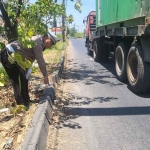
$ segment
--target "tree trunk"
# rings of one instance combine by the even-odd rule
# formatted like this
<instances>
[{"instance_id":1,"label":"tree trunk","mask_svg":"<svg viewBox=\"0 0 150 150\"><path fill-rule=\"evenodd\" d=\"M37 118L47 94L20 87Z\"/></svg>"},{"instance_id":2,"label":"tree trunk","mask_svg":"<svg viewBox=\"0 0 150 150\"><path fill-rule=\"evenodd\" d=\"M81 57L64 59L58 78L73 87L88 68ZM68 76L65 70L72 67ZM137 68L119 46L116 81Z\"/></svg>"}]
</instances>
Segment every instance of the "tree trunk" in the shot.
<instances>
[{"instance_id":1,"label":"tree trunk","mask_svg":"<svg viewBox=\"0 0 150 150\"><path fill-rule=\"evenodd\" d=\"M10 19L6 10L4 4L2 0L0 0L0 8L2 15L2 19L3 17L4 23L5 33L8 40L8 44L9 43L17 39L18 35L17 34L17 21L14 21L14 23L13 27L10 21Z\"/></svg>"},{"instance_id":2,"label":"tree trunk","mask_svg":"<svg viewBox=\"0 0 150 150\"><path fill-rule=\"evenodd\" d=\"M17 28L18 27L11 27L11 29L7 29L5 26L6 35L8 40L8 43L10 43L18 39Z\"/></svg>"},{"instance_id":3,"label":"tree trunk","mask_svg":"<svg viewBox=\"0 0 150 150\"><path fill-rule=\"evenodd\" d=\"M66 39L65 32L65 19L63 14L62 16L62 39L64 43ZM65 0L63 0L62 5L65 5Z\"/></svg>"}]
</instances>

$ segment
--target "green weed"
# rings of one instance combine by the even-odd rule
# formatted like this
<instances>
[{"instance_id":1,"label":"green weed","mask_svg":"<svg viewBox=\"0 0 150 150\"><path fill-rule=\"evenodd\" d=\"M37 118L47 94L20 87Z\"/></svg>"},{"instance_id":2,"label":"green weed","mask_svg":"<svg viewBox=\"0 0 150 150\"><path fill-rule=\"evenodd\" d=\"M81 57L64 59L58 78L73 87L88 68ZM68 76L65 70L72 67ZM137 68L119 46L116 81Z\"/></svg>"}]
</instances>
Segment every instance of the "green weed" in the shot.
<instances>
[{"instance_id":1,"label":"green weed","mask_svg":"<svg viewBox=\"0 0 150 150\"><path fill-rule=\"evenodd\" d=\"M4 85L8 83L9 82L9 78L4 68L1 66L0 71L0 81L1 85Z\"/></svg>"}]
</instances>

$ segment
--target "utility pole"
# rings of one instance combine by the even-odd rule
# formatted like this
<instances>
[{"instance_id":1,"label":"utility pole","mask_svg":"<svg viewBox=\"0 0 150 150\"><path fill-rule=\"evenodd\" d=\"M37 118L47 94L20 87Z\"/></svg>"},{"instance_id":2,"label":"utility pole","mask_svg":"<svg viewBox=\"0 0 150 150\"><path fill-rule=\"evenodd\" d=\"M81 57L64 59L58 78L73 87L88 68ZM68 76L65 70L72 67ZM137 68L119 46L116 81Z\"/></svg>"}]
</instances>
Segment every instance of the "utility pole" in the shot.
<instances>
[{"instance_id":1,"label":"utility pole","mask_svg":"<svg viewBox=\"0 0 150 150\"><path fill-rule=\"evenodd\" d=\"M66 39L65 38L65 19L63 14L62 17L62 37L63 43ZM65 5L65 0L63 0L62 5Z\"/></svg>"},{"instance_id":2,"label":"utility pole","mask_svg":"<svg viewBox=\"0 0 150 150\"><path fill-rule=\"evenodd\" d=\"M53 23L53 27L55 28L55 36L56 34L57 22L55 17L54 19Z\"/></svg>"}]
</instances>

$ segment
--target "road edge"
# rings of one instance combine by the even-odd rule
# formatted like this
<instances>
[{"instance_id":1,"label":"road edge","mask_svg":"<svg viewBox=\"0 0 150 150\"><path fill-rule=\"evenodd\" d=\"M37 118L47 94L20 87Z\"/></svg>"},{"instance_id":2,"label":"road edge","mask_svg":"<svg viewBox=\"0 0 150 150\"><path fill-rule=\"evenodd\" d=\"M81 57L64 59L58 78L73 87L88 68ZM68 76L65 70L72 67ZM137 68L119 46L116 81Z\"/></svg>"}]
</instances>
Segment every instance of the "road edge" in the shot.
<instances>
[{"instance_id":1,"label":"road edge","mask_svg":"<svg viewBox=\"0 0 150 150\"><path fill-rule=\"evenodd\" d=\"M57 83L58 85L60 82L61 76L64 65L64 62L65 54L63 51L62 54L60 61L55 68L55 69L52 75L52 81Z\"/></svg>"}]
</instances>

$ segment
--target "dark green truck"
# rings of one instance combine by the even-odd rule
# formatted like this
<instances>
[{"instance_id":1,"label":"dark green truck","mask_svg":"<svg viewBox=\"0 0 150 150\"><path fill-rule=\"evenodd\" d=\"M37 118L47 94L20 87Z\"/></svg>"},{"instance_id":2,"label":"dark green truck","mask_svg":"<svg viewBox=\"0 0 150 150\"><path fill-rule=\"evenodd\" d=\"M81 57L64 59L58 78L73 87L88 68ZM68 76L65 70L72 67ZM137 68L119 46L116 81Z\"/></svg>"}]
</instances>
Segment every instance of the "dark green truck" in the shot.
<instances>
[{"instance_id":1,"label":"dark green truck","mask_svg":"<svg viewBox=\"0 0 150 150\"><path fill-rule=\"evenodd\" d=\"M116 74L119 80L123 82L128 79L130 87L131 87L132 91L138 93L148 91L150 88L150 0L96 0L96 25L95 32L94 36L86 38L86 44L89 55L93 55L95 61L100 62L108 62L109 54L113 53L115 57L115 66ZM93 33L93 28L92 31Z\"/></svg>"}]
</instances>

